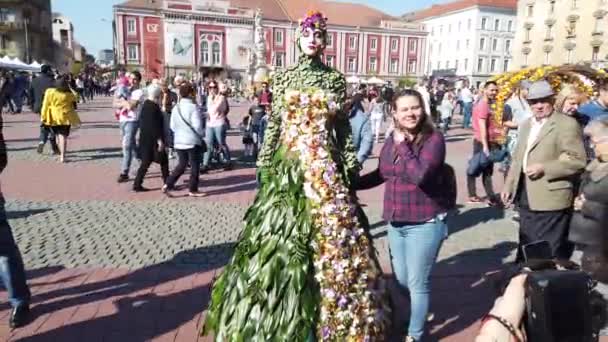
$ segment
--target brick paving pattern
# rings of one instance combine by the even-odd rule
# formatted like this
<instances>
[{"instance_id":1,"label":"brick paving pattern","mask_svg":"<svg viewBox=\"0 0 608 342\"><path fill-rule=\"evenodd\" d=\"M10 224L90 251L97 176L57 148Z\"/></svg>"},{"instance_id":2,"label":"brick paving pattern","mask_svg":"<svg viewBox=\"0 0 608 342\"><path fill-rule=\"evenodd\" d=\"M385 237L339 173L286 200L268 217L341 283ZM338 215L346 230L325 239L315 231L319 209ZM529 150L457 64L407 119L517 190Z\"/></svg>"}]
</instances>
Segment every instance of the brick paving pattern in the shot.
<instances>
[{"instance_id":1,"label":"brick paving pattern","mask_svg":"<svg viewBox=\"0 0 608 342\"><path fill-rule=\"evenodd\" d=\"M200 199L187 198L185 185L175 193L176 198L168 198L156 191L140 194L130 192L130 184L116 184L121 154L119 132L106 98L80 106L84 125L70 136L68 164L59 164L48 154L38 155L35 150L38 133L37 117L32 114L5 115L5 135L9 152L9 165L2 177L2 189L7 198L7 213L23 255L32 292L33 321L23 329L11 330L7 324L9 307L5 300L0 306L0 341L211 341L198 335L212 280L229 259L242 227L242 217L255 195L255 175L250 163L237 163L235 170L201 176L201 190L209 195ZM471 341L478 327L478 319L492 306L495 280L485 274L498 269L514 255L516 227L503 212L486 207L460 207L459 214L450 220L450 236L443 246L434 275L432 309L436 318L430 325L430 340L453 341ZM359 194L372 224L372 231L385 271L390 272L386 242L386 231L380 219L382 187ZM460 202L464 199L464 171L471 143L468 132L456 130L449 133L448 159L459 175ZM153 164L144 186L158 190L161 185L159 171ZM239 136L234 131L227 140L238 158L241 149ZM231 117L236 123L247 108L233 105ZM398 311L396 319L403 327L407 312ZM406 300L398 296L398 308L408 307ZM378 161L372 160L365 165L367 170L373 169Z\"/></svg>"}]
</instances>

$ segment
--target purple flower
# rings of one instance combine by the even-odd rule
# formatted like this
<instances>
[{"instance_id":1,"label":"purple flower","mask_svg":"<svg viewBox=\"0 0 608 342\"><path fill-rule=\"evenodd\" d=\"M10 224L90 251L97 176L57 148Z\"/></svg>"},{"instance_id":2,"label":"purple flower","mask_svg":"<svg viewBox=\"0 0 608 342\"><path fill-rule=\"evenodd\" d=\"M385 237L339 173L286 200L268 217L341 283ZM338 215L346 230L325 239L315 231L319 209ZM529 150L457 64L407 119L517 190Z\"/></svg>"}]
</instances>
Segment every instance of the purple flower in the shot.
<instances>
[{"instance_id":1,"label":"purple flower","mask_svg":"<svg viewBox=\"0 0 608 342\"><path fill-rule=\"evenodd\" d=\"M341 308L342 308L346 307L348 303L348 299L344 296L341 296L338 302L338 306Z\"/></svg>"},{"instance_id":2,"label":"purple flower","mask_svg":"<svg viewBox=\"0 0 608 342\"><path fill-rule=\"evenodd\" d=\"M322 333L323 339L325 339L329 338L331 332L329 326L328 328L327 326L322 328Z\"/></svg>"}]
</instances>

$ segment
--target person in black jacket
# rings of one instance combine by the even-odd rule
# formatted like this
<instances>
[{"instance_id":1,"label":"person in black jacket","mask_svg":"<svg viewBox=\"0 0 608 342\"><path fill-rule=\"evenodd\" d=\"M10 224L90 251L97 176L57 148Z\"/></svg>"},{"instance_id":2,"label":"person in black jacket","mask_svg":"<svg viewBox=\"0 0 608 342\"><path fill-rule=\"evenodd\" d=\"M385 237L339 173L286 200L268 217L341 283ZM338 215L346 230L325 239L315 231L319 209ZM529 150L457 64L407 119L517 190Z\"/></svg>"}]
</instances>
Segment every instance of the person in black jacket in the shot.
<instances>
[{"instance_id":1,"label":"person in black jacket","mask_svg":"<svg viewBox=\"0 0 608 342\"><path fill-rule=\"evenodd\" d=\"M14 239L11 228L8 221L5 209L5 200L0 187L0 278L8 292L8 296L12 309L9 321L9 325L14 328L19 327L27 323L29 316L29 306L31 294L26 282L26 278L24 266L19 249ZM0 175L7 165L7 154L6 147L2 131L3 126L1 115L0 117Z\"/></svg>"},{"instance_id":2,"label":"person in black jacket","mask_svg":"<svg viewBox=\"0 0 608 342\"><path fill-rule=\"evenodd\" d=\"M164 185L169 174L168 156L165 150L166 143L165 142L166 135L164 126L165 126L163 114L159 105L159 101L161 90L158 85L152 84L147 89L147 99L143 102L139 120L139 149L141 158L141 162L133 184L133 191L138 192L149 191L143 185L143 181L148 169L152 162L160 163L163 182Z\"/></svg>"},{"instance_id":3,"label":"person in black jacket","mask_svg":"<svg viewBox=\"0 0 608 342\"><path fill-rule=\"evenodd\" d=\"M41 75L33 80L30 89L30 97L33 104L33 112L40 115L41 111L45 93L48 88L54 87L55 82L52 70L49 65L41 65ZM55 137L52 131L47 127L41 124L40 129L40 138L37 150L39 154L43 152L47 140L50 142L53 154L59 154L59 149L57 145Z\"/></svg>"}]
</instances>

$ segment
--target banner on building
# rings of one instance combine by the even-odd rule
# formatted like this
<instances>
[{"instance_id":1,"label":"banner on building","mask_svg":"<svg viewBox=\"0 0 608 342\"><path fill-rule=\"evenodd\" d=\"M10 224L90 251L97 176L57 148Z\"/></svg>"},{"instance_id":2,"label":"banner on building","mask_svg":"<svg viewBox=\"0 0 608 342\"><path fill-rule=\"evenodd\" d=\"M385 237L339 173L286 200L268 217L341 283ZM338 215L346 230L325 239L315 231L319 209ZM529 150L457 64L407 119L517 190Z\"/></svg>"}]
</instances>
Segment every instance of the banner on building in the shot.
<instances>
[{"instance_id":1,"label":"banner on building","mask_svg":"<svg viewBox=\"0 0 608 342\"><path fill-rule=\"evenodd\" d=\"M165 61L168 66L190 66L194 65L194 42L193 25L182 23L174 23L168 22L164 25L165 29Z\"/></svg>"}]
</instances>

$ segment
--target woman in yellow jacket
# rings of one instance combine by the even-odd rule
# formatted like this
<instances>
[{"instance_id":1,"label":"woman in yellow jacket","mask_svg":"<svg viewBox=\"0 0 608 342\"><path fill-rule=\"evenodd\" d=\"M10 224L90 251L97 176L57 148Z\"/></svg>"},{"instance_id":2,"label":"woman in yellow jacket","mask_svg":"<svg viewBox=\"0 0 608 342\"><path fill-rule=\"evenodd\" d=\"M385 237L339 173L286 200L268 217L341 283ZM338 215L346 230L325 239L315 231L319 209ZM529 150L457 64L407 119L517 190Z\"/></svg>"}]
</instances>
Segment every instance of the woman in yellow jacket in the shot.
<instances>
[{"instance_id":1,"label":"woman in yellow jacket","mask_svg":"<svg viewBox=\"0 0 608 342\"><path fill-rule=\"evenodd\" d=\"M43 125L51 129L57 137L60 154L60 162L65 162L65 155L67 147L67 138L69 135L71 126L79 126L81 122L79 117L75 109L77 98L70 89L69 84L64 77L57 79L55 88L49 88L45 93L41 114L41 120Z\"/></svg>"}]
</instances>

